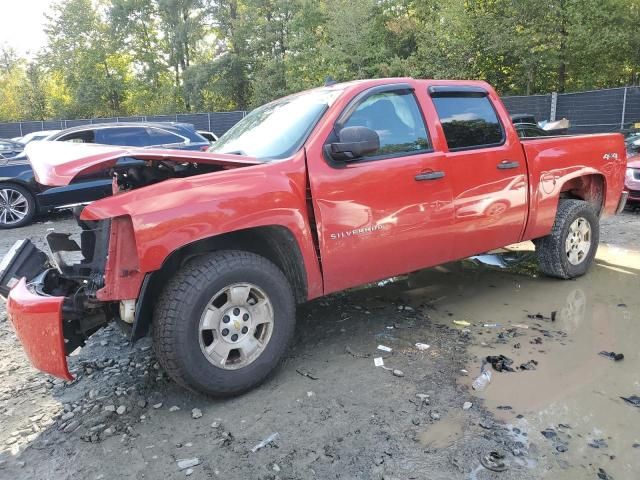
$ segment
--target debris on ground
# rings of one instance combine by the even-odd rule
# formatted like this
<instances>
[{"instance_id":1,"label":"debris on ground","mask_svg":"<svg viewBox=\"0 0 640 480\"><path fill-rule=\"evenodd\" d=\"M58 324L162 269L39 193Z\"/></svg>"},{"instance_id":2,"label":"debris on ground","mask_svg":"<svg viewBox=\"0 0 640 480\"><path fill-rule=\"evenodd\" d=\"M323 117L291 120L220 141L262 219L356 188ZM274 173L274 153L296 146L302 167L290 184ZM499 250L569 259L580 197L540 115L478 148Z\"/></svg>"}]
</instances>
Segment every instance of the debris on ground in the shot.
<instances>
[{"instance_id":1,"label":"debris on ground","mask_svg":"<svg viewBox=\"0 0 640 480\"><path fill-rule=\"evenodd\" d=\"M313 380L318 380L319 377L304 369L299 368L295 371L299 374L305 377L309 378Z\"/></svg>"},{"instance_id":2,"label":"debris on ground","mask_svg":"<svg viewBox=\"0 0 640 480\"><path fill-rule=\"evenodd\" d=\"M624 359L624 354L620 353L602 351L598 353L600 355L607 358L611 359L615 361L619 361Z\"/></svg>"},{"instance_id":3,"label":"debris on ground","mask_svg":"<svg viewBox=\"0 0 640 480\"><path fill-rule=\"evenodd\" d=\"M348 344L345 348L346 353L350 355L355 358L368 358L372 355L369 353L363 353L355 352Z\"/></svg>"},{"instance_id":4,"label":"debris on ground","mask_svg":"<svg viewBox=\"0 0 640 480\"><path fill-rule=\"evenodd\" d=\"M507 466L504 461L504 455L496 451L492 451L486 455L480 457L480 462L482 466L489 470L496 472L502 472L507 470Z\"/></svg>"},{"instance_id":5,"label":"debris on ground","mask_svg":"<svg viewBox=\"0 0 640 480\"><path fill-rule=\"evenodd\" d=\"M456 325L464 327L468 327L472 324L471 323L465 320L453 320L453 323Z\"/></svg>"},{"instance_id":6,"label":"debris on ground","mask_svg":"<svg viewBox=\"0 0 640 480\"><path fill-rule=\"evenodd\" d=\"M613 476L612 478L603 468L599 468L597 474L598 479L601 480L613 480Z\"/></svg>"},{"instance_id":7,"label":"debris on ground","mask_svg":"<svg viewBox=\"0 0 640 480\"><path fill-rule=\"evenodd\" d=\"M466 411L472 408L473 404L472 402L464 402L462 409Z\"/></svg>"},{"instance_id":8,"label":"debris on ground","mask_svg":"<svg viewBox=\"0 0 640 480\"><path fill-rule=\"evenodd\" d=\"M197 408L193 408L192 411L191 415L193 419L197 419L202 417L203 415L201 410Z\"/></svg>"},{"instance_id":9,"label":"debris on ground","mask_svg":"<svg viewBox=\"0 0 640 480\"><path fill-rule=\"evenodd\" d=\"M177 460L177 465L180 470L183 470L191 468L200 464L200 459L196 457L193 458Z\"/></svg>"},{"instance_id":10,"label":"debris on ground","mask_svg":"<svg viewBox=\"0 0 640 480\"><path fill-rule=\"evenodd\" d=\"M377 348L378 350L390 353L391 351L392 353L392 348L384 345L378 345Z\"/></svg>"},{"instance_id":11,"label":"debris on ground","mask_svg":"<svg viewBox=\"0 0 640 480\"><path fill-rule=\"evenodd\" d=\"M608 445L605 439L595 439L590 442L587 445L592 448L598 449L602 448L606 448L609 446Z\"/></svg>"},{"instance_id":12,"label":"debris on ground","mask_svg":"<svg viewBox=\"0 0 640 480\"><path fill-rule=\"evenodd\" d=\"M394 369L392 372L394 376L399 377L404 377L404 373L400 370L398 369Z\"/></svg>"},{"instance_id":13,"label":"debris on ground","mask_svg":"<svg viewBox=\"0 0 640 480\"><path fill-rule=\"evenodd\" d=\"M508 372L512 372L516 371L510 366L513 364L513 360L503 355L498 355L494 356L487 356L486 361L492 365L493 369L499 372L507 371Z\"/></svg>"},{"instance_id":14,"label":"debris on ground","mask_svg":"<svg viewBox=\"0 0 640 480\"><path fill-rule=\"evenodd\" d=\"M501 327L502 325L503 324L495 323L484 323L482 327L491 328Z\"/></svg>"},{"instance_id":15,"label":"debris on ground","mask_svg":"<svg viewBox=\"0 0 640 480\"><path fill-rule=\"evenodd\" d=\"M421 351L424 351L430 348L430 345L423 343L418 342L415 345L416 348Z\"/></svg>"},{"instance_id":16,"label":"debris on ground","mask_svg":"<svg viewBox=\"0 0 640 480\"><path fill-rule=\"evenodd\" d=\"M384 367L384 361L382 357L377 357L375 358L374 359L374 366L377 367Z\"/></svg>"},{"instance_id":17,"label":"debris on ground","mask_svg":"<svg viewBox=\"0 0 640 480\"><path fill-rule=\"evenodd\" d=\"M625 397L619 397L622 399L626 402L636 407L640 407L640 397L636 395L631 395L633 396Z\"/></svg>"},{"instance_id":18,"label":"debris on ground","mask_svg":"<svg viewBox=\"0 0 640 480\"><path fill-rule=\"evenodd\" d=\"M531 360L525 363L521 364L519 368L522 370L535 370L538 364L537 360Z\"/></svg>"},{"instance_id":19,"label":"debris on ground","mask_svg":"<svg viewBox=\"0 0 640 480\"><path fill-rule=\"evenodd\" d=\"M482 369L482 373L474 380L472 384L472 388L477 391L481 391L484 390L491 380L491 372L487 370Z\"/></svg>"},{"instance_id":20,"label":"debris on ground","mask_svg":"<svg viewBox=\"0 0 640 480\"><path fill-rule=\"evenodd\" d=\"M275 441L279 436L279 432L275 432L256 445L251 449L251 452L254 453L263 448L269 445Z\"/></svg>"}]
</instances>

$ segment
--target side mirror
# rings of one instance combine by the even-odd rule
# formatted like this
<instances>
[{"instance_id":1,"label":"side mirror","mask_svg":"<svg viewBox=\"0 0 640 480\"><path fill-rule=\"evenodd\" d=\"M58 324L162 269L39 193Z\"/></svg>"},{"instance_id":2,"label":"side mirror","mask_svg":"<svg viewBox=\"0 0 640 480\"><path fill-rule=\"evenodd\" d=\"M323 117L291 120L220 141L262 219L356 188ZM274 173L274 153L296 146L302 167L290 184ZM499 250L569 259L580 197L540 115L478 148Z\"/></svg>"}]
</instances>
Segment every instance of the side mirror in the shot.
<instances>
[{"instance_id":1,"label":"side mirror","mask_svg":"<svg viewBox=\"0 0 640 480\"><path fill-rule=\"evenodd\" d=\"M373 130L366 127L358 126L342 128L338 134L339 142L327 145L329 153L334 160L350 161L358 159L366 155L378 151L380 147L380 140L378 134Z\"/></svg>"}]
</instances>

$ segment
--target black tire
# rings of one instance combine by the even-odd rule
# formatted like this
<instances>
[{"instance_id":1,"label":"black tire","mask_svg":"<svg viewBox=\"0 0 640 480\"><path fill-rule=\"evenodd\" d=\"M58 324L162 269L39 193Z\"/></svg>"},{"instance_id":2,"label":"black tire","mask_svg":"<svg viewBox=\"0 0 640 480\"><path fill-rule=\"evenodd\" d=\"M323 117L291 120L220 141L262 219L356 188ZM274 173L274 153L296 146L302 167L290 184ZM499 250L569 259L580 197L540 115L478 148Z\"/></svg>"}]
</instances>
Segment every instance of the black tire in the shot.
<instances>
[{"instance_id":1,"label":"black tire","mask_svg":"<svg viewBox=\"0 0 640 480\"><path fill-rule=\"evenodd\" d=\"M591 204L585 201L570 199L561 199L559 203L555 221L550 235L539 239L535 242L540 271L549 276L564 279L574 278L584 275L589 269L595 256L599 242L599 220L598 215ZM583 218L589 223L591 235L590 239L591 243L589 250L578 264L572 264L569 260L565 245L571 225L579 218Z\"/></svg>"},{"instance_id":2,"label":"black tire","mask_svg":"<svg viewBox=\"0 0 640 480\"><path fill-rule=\"evenodd\" d=\"M271 261L250 252L225 250L194 258L185 264L182 268L166 285L154 312L153 329L154 348L160 364L177 383L192 390L214 397L237 395L257 386L266 379L279 363L287 349L295 329L295 302L291 287L283 273ZM270 337L263 351L249 364L232 371L215 365L207 359L201 347L200 319L212 298L222 289L239 282L248 282L259 287L267 296L273 308L273 325Z\"/></svg>"},{"instance_id":3,"label":"black tire","mask_svg":"<svg viewBox=\"0 0 640 480\"><path fill-rule=\"evenodd\" d=\"M21 227L31 223L37 211L37 206L35 198L29 190L23 186L15 183L1 182L0 185L0 190L5 191L11 191L16 192L23 196L26 200L26 208L25 215L20 221L11 222L2 220L2 206L0 206L0 229L8 229ZM0 196L0 202L4 201Z\"/></svg>"}]
</instances>

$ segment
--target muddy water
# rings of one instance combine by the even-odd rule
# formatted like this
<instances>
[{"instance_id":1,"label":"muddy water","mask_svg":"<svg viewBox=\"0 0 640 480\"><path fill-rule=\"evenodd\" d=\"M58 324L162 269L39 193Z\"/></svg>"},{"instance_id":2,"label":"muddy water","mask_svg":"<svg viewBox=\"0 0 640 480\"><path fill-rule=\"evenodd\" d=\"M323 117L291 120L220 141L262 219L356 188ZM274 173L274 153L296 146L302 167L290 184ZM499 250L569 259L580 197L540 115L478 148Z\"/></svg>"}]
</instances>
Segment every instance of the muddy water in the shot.
<instances>
[{"instance_id":1,"label":"muddy water","mask_svg":"<svg viewBox=\"0 0 640 480\"><path fill-rule=\"evenodd\" d=\"M588 275L573 281L560 281L536 275L534 266L525 262L511 269L462 262L419 273L409 278L410 291L404 292L418 303L427 298L434 299L433 308L442 314L439 320L453 324L453 320L468 320L473 345L471 349L474 359L468 367L470 375L459 380L468 385L479 374L482 359L488 355L505 355L513 360L515 368L531 359L539 362L535 370L493 374L491 383L485 391L477 394L499 419L524 434L525 447L534 442L548 457L552 470L538 473L539 478L596 478L597 469L602 468L616 479L640 478L640 448L632 446L640 443L640 409L627 404L619 396L640 395L640 253L603 245L599 249L595 266ZM625 359L616 363L597 354L601 351L623 352ZM457 431L454 423L444 428L442 443L447 444ZM549 318L552 311L556 311L555 322L548 319L530 319L526 315L540 313ZM553 428L552 438L545 438L540 431ZM431 433L424 440L436 441ZM596 442L600 449L587 445ZM493 328L483 324L499 324ZM526 251L527 244L518 248Z\"/></svg>"}]
</instances>

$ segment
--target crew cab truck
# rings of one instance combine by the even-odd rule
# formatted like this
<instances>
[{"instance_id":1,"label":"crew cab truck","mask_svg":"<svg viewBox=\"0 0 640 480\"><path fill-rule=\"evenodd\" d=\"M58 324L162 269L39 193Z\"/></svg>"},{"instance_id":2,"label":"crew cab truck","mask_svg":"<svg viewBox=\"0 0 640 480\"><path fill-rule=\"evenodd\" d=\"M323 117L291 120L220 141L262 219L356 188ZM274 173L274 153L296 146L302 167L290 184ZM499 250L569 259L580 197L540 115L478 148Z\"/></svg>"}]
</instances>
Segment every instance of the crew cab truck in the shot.
<instances>
[{"instance_id":1,"label":"crew cab truck","mask_svg":"<svg viewBox=\"0 0 640 480\"><path fill-rule=\"evenodd\" d=\"M0 292L7 296L7 312L32 363L42 371L71 380L65 357L101 326L114 320L130 327L132 341L151 333L159 362L179 384L212 396L234 395L258 385L278 365L294 332L296 304L355 286L455 260L528 239L534 240L542 273L565 279L583 275L592 263L599 241L599 217L618 213L624 206L625 146L620 134L519 139L502 102L487 83L474 81L438 81L397 78L358 81L319 88L280 99L256 109L216 142L208 153L40 143L26 147L39 183L60 187L76 179L111 171L114 194L75 211L81 229L80 246L71 236L53 231L47 237L49 251L46 255L26 239L13 246L0 267Z\"/></svg>"}]
</instances>

